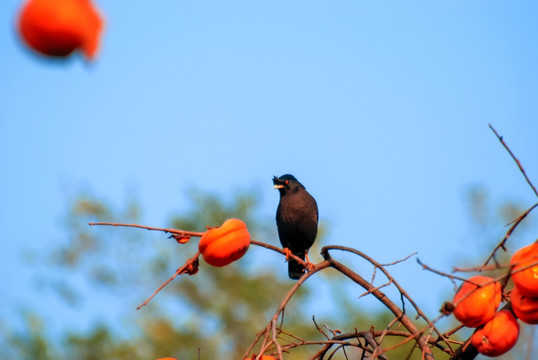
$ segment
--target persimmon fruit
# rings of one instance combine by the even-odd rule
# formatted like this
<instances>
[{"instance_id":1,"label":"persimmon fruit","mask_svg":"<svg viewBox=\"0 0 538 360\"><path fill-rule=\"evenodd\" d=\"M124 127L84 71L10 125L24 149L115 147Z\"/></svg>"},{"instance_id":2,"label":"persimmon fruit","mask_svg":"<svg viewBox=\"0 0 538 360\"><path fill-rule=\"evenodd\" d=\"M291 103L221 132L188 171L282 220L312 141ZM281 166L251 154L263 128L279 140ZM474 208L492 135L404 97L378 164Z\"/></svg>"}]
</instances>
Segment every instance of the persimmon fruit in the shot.
<instances>
[{"instance_id":1,"label":"persimmon fruit","mask_svg":"<svg viewBox=\"0 0 538 360\"><path fill-rule=\"evenodd\" d=\"M499 356L507 352L516 344L519 334L519 325L516 318L514 316L509 310L501 310L490 320L482 327L478 328L472 336L471 339L471 343L481 354L492 357Z\"/></svg>"},{"instance_id":2,"label":"persimmon fruit","mask_svg":"<svg viewBox=\"0 0 538 360\"><path fill-rule=\"evenodd\" d=\"M513 255L510 262L511 266L511 274L513 282L521 294L531 297L538 297L538 240L537 242L522 248Z\"/></svg>"},{"instance_id":3,"label":"persimmon fruit","mask_svg":"<svg viewBox=\"0 0 538 360\"><path fill-rule=\"evenodd\" d=\"M468 327L478 327L493 318L501 301L502 293L500 284L492 278L480 275L470 277L469 282L464 282L455 295L453 301L455 306L454 315L461 323Z\"/></svg>"},{"instance_id":4,"label":"persimmon fruit","mask_svg":"<svg viewBox=\"0 0 538 360\"><path fill-rule=\"evenodd\" d=\"M99 39L103 26L103 21L100 14L91 0L29 0L22 7L19 18L18 25L19 32L24 41L30 48L43 55L54 57L66 57L77 50L81 50L88 59L95 59L99 45Z\"/></svg>"},{"instance_id":5,"label":"persimmon fruit","mask_svg":"<svg viewBox=\"0 0 538 360\"><path fill-rule=\"evenodd\" d=\"M528 324L532 324L533 325L538 324L538 298L534 298L521 294L516 286L512 291L510 296L512 307L512 309L517 317L522 321Z\"/></svg>"},{"instance_id":6,"label":"persimmon fruit","mask_svg":"<svg viewBox=\"0 0 538 360\"><path fill-rule=\"evenodd\" d=\"M199 243L199 250L202 256L207 263L214 266L219 267L225 266L242 257L246 252L250 244L250 235L244 222L238 219L228 219L220 227L212 228L204 233Z\"/></svg>"}]
</instances>

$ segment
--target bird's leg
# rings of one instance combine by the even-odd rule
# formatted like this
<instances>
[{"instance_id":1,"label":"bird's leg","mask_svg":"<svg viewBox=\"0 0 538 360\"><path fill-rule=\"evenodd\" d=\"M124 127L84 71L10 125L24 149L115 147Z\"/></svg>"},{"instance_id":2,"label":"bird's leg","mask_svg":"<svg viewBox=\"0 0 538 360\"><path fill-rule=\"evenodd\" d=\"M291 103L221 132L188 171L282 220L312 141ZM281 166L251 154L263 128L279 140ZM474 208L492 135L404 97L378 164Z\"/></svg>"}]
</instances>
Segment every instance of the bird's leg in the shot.
<instances>
[{"instance_id":1,"label":"bird's leg","mask_svg":"<svg viewBox=\"0 0 538 360\"><path fill-rule=\"evenodd\" d=\"M309 271L313 270L314 264L310 262L308 255L307 251L306 253L305 251L305 260L306 264L305 268Z\"/></svg>"},{"instance_id":2,"label":"bird's leg","mask_svg":"<svg viewBox=\"0 0 538 360\"><path fill-rule=\"evenodd\" d=\"M289 262L290 255L292 254L290 249L288 247L284 247L283 249L285 253L286 261Z\"/></svg>"}]
</instances>

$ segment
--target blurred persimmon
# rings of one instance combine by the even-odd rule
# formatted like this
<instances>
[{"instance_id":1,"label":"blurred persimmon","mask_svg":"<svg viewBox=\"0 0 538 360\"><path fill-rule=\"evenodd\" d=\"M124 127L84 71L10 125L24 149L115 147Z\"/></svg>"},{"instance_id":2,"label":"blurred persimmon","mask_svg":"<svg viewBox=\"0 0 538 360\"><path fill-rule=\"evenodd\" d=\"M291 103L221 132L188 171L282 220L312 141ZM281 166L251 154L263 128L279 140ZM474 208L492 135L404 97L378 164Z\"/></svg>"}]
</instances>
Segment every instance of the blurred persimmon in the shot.
<instances>
[{"instance_id":1,"label":"blurred persimmon","mask_svg":"<svg viewBox=\"0 0 538 360\"><path fill-rule=\"evenodd\" d=\"M20 34L27 45L40 54L53 57L66 57L77 50L81 50L88 59L94 59L97 53L100 35L103 27L103 20L91 0L29 0L22 6L18 24Z\"/></svg>"},{"instance_id":2,"label":"blurred persimmon","mask_svg":"<svg viewBox=\"0 0 538 360\"><path fill-rule=\"evenodd\" d=\"M528 324L538 324L538 298L529 297L520 293L516 286L512 291L510 297L513 311L518 318L522 321Z\"/></svg>"},{"instance_id":3,"label":"blurred persimmon","mask_svg":"<svg viewBox=\"0 0 538 360\"><path fill-rule=\"evenodd\" d=\"M537 242L522 248L513 255L510 262L512 267L511 271L513 280L515 285L521 294L531 297L538 297L538 240Z\"/></svg>"}]
</instances>

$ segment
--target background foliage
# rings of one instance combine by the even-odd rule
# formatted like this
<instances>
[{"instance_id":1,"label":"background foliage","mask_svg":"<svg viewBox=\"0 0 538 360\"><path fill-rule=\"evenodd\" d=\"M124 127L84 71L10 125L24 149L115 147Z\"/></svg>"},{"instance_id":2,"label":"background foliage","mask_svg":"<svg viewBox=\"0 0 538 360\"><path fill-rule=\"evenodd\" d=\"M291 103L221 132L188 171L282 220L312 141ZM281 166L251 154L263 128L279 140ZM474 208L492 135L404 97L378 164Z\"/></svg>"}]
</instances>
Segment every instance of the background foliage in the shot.
<instances>
[{"instance_id":1,"label":"background foliage","mask_svg":"<svg viewBox=\"0 0 538 360\"><path fill-rule=\"evenodd\" d=\"M233 297L207 267L197 277L176 279L142 312L133 309L179 266L189 251L158 234L133 230L87 228L88 220L136 221L155 226L174 226L177 219L203 218L209 210L198 204L207 196L226 209L235 209L233 190L263 184L262 188L249 193L256 201L248 215L261 224L255 236L277 245L273 221L277 197L265 188L271 176L291 172L300 177L317 200L326 226L325 243L355 246L382 262L391 262L417 250L422 261L449 272L451 266L477 265L504 233L507 218L497 211L507 203L523 209L529 207L529 190L511 160L486 128L491 122L510 142L532 179L537 179L538 52L537 1L352 1L175 1L97 1L107 22L98 61L89 66L76 57L63 62L43 61L22 48L15 26L21 0L0 1L0 224L1 229L0 279L5 289L0 304L0 357L10 359L100 357L102 351L129 358L152 358L165 328L189 339L188 356L199 346L204 360L215 356L214 347L232 355L230 343L244 340L226 335L219 312L239 317L241 326L247 323L248 308L232 309L210 303L204 296ZM311 314L332 328L386 322L370 297L357 299L363 290L347 287L340 277L329 271L309 280L295 311L287 313L288 324L312 331ZM437 314L438 304L452 296L453 284L431 273L419 272L413 260L393 268L397 277L430 314ZM254 278L263 274L285 288L289 286L282 257L251 249L247 257L226 271ZM536 222L531 215L510 239L510 252L536 239ZM198 278L220 287L201 289L198 300L184 289ZM267 314L279 300L274 292L255 300L250 292L248 302L261 301ZM475 199L466 212L461 203L470 185ZM212 191L183 195L189 185ZM356 266L368 279L372 268L357 262ZM531 348L514 355L533 354Z\"/></svg>"},{"instance_id":2,"label":"background foliage","mask_svg":"<svg viewBox=\"0 0 538 360\"><path fill-rule=\"evenodd\" d=\"M87 330L62 329L56 336L46 330L50 325L43 314L28 312L24 314L25 326L20 332L3 325L3 357L17 359L149 359L173 355L180 359L240 359L257 332L263 328L292 284L285 276L286 267L282 258L253 246L242 260L224 268L215 268L201 262L199 274L176 278L145 307L136 312L134 300L141 302L184 261L198 250L196 239L182 246L162 233L157 234L143 230L88 226L88 221L110 221L137 222L142 209L136 201L128 202L123 209L115 209L104 200L90 194L79 194L69 202L64 219L65 231L65 244L45 254L34 254L36 269L46 269L36 274L40 283L49 284L66 306L76 307L83 299L85 290L94 292L107 299L124 303L125 311L103 319ZM336 311L319 315L319 282L307 282L286 310L284 329L304 339L323 340L312 321L313 314L318 324L342 331L365 330L370 328L383 329L393 317L379 307L372 311L360 306L366 298L357 298L357 290L330 270L319 276L331 295ZM195 231L220 224L227 218L236 217L246 220L253 238L275 244L273 219L263 219L256 213L260 203L254 192L238 191L231 201L224 201L217 196L201 191L190 191L190 209L171 218L169 227ZM476 188L469 191L469 203L476 233L487 236L491 226L510 218L521 209L516 204L506 203L497 210L491 209L486 189ZM502 359L523 358L533 352L534 327L522 325L523 333L518 348ZM293 358L305 358L318 350L316 346L294 349ZM411 348L406 346L388 354L397 358L405 357ZM326 236L322 235L316 246L326 242ZM322 225L321 235L326 233L326 225ZM474 261L477 256L471 255L468 261ZM498 239L491 239L493 245Z\"/></svg>"}]
</instances>

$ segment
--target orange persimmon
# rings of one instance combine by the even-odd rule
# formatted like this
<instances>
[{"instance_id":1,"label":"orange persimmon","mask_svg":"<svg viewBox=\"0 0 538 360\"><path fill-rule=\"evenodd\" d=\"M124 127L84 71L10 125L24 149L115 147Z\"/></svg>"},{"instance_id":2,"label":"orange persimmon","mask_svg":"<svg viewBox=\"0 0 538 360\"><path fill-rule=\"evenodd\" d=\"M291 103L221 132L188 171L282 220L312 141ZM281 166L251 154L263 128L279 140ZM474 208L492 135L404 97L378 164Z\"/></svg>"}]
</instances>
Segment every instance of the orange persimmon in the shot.
<instances>
[{"instance_id":1,"label":"orange persimmon","mask_svg":"<svg viewBox=\"0 0 538 360\"><path fill-rule=\"evenodd\" d=\"M513 279L515 285L521 294L531 297L538 297L538 240L537 242L522 248L513 255L510 262L511 266L512 279Z\"/></svg>"},{"instance_id":2,"label":"orange persimmon","mask_svg":"<svg viewBox=\"0 0 538 360\"><path fill-rule=\"evenodd\" d=\"M207 263L214 266L220 267L227 265L243 256L246 252L250 244L250 235L244 222L238 219L228 219L219 227L213 228L205 232L199 243L199 250L202 256Z\"/></svg>"},{"instance_id":3,"label":"orange persimmon","mask_svg":"<svg viewBox=\"0 0 538 360\"><path fill-rule=\"evenodd\" d=\"M29 47L41 54L54 57L66 57L76 50L82 50L88 59L94 59L98 51L99 37L103 27L103 20L91 0L29 0L22 6L18 24L20 34Z\"/></svg>"},{"instance_id":4,"label":"orange persimmon","mask_svg":"<svg viewBox=\"0 0 538 360\"><path fill-rule=\"evenodd\" d=\"M494 316L501 301L502 293L500 284L492 278L480 275L470 277L469 282L464 282L455 295L453 301L455 307L454 314L457 319L463 324L468 327L477 327L487 322ZM483 285L488 284L480 287L474 284Z\"/></svg>"},{"instance_id":5,"label":"orange persimmon","mask_svg":"<svg viewBox=\"0 0 538 360\"><path fill-rule=\"evenodd\" d=\"M501 355L507 352L516 344L519 334L519 325L517 320L509 310L501 310L489 321L482 327L478 328L472 336L471 339L471 343L481 354L492 357Z\"/></svg>"},{"instance_id":6,"label":"orange persimmon","mask_svg":"<svg viewBox=\"0 0 538 360\"><path fill-rule=\"evenodd\" d=\"M522 321L528 324L538 324L538 298L529 297L520 293L517 287L514 287L511 293L510 298L511 299L512 309L517 317Z\"/></svg>"}]
</instances>

